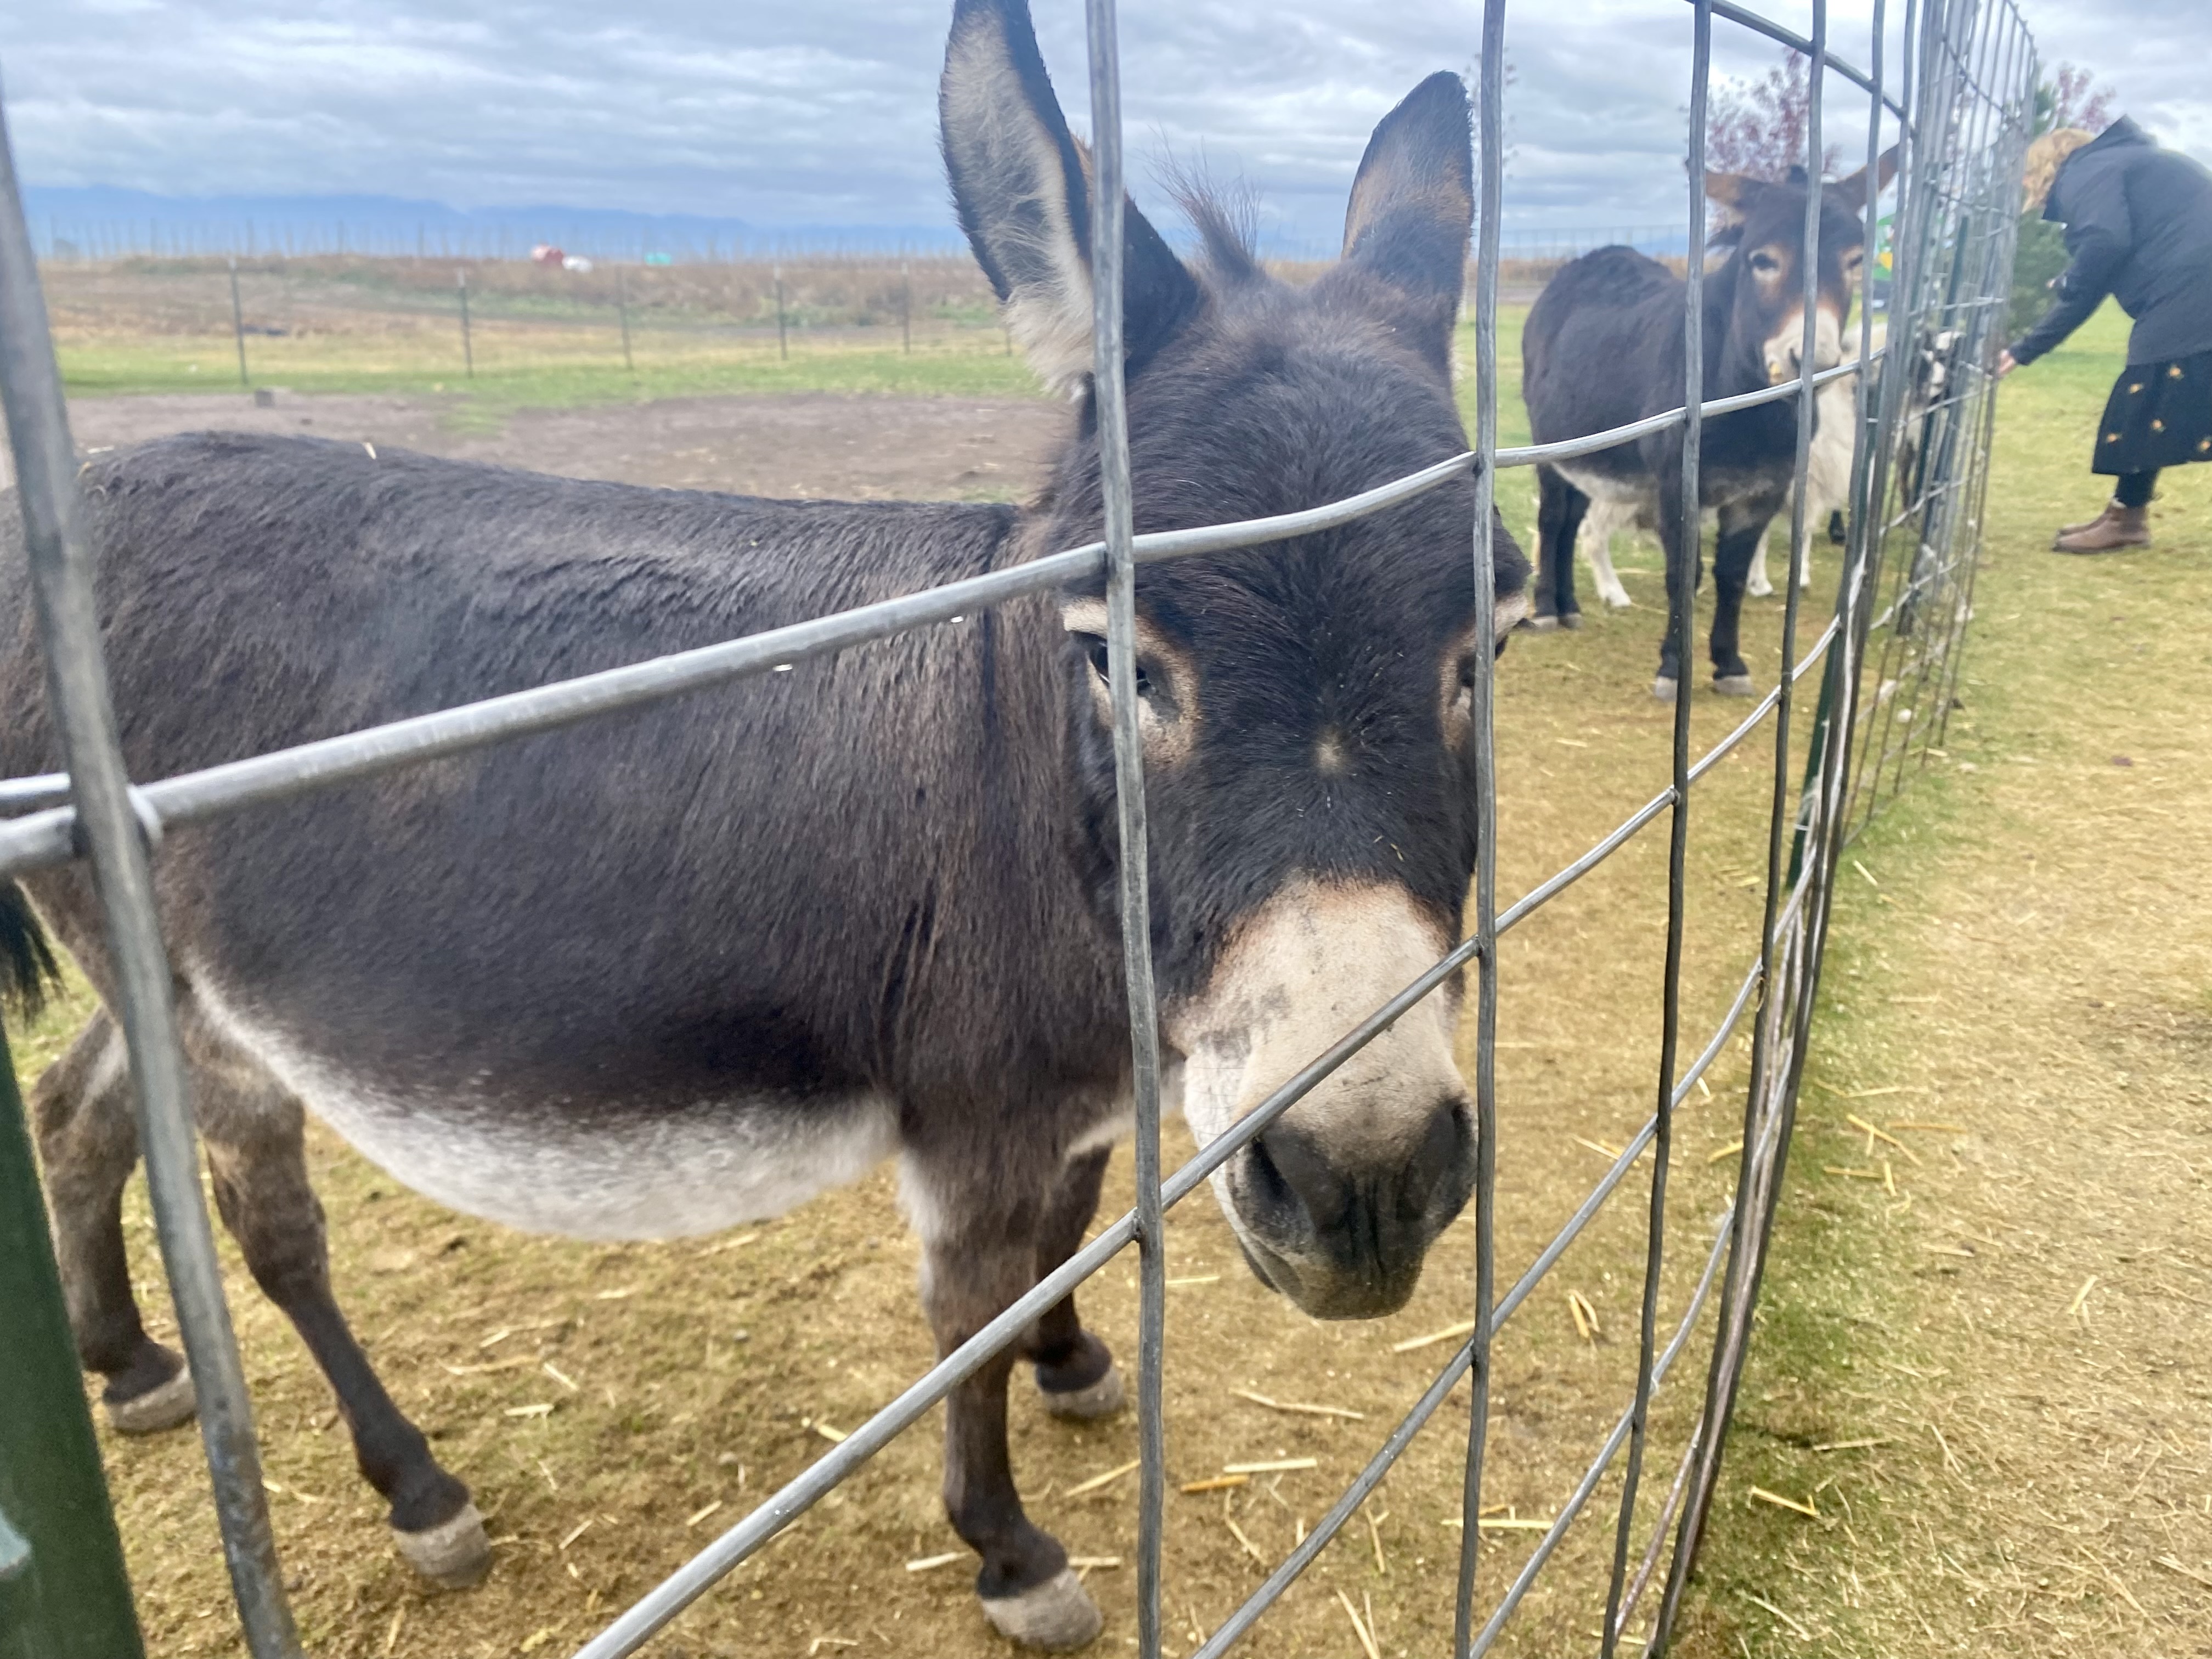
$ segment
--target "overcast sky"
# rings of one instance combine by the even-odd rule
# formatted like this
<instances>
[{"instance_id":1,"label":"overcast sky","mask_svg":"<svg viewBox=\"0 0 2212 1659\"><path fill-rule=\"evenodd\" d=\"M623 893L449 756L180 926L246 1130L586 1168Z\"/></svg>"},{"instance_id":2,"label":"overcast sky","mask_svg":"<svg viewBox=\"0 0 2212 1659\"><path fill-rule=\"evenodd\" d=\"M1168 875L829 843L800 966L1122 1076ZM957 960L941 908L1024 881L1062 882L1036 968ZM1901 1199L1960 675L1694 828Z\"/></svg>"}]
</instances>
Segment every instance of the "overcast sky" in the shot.
<instances>
[{"instance_id":1,"label":"overcast sky","mask_svg":"<svg viewBox=\"0 0 2212 1659\"><path fill-rule=\"evenodd\" d=\"M942 0L813 0L813 3L633 0L617 7L577 0L0 0L0 64L21 176L35 185L110 185L179 195L366 193L435 199L462 207L544 203L741 217L762 227L938 223L948 219L933 144L934 83L950 4ZM1250 183L1273 234L1294 242L1334 236L1351 173L1372 123L1425 73L1472 65L1480 14L1471 0L1123 0L1125 110L1139 164L1171 154ZM1525 0L1510 27L1508 224L1648 225L1679 217L1690 12L1679 0ZM2083 64L2118 92L2118 104L2167 142L2212 161L2212 94L2205 0L2023 0L2045 60ZM1079 0L1036 0L1040 32L1061 94L1080 127L1085 81ZM1750 76L1771 65L1778 49L1723 22L1716 25L1716 69ZM1870 0L1836 0L1832 49L1866 67ZM1863 154L1863 95L1832 79L1831 137ZM1811 22L1807 0L1767 0L1766 14L1802 32Z\"/></svg>"}]
</instances>

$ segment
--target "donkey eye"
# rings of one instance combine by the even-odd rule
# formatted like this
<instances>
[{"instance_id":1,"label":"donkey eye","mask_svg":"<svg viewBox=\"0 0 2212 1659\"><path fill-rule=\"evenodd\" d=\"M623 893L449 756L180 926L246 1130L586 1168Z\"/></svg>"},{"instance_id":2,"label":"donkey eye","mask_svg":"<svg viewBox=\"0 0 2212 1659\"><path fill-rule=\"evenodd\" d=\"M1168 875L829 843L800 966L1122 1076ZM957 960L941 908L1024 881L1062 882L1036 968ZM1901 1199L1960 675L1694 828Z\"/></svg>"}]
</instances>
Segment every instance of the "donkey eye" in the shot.
<instances>
[{"instance_id":1,"label":"donkey eye","mask_svg":"<svg viewBox=\"0 0 2212 1659\"><path fill-rule=\"evenodd\" d=\"M1110 685L1109 659L1107 641L1101 636L1080 634L1078 638L1082 643L1088 662L1102 684ZM1150 697L1152 689L1148 673L1141 662L1138 665L1136 689L1139 697Z\"/></svg>"},{"instance_id":2,"label":"donkey eye","mask_svg":"<svg viewBox=\"0 0 2212 1659\"><path fill-rule=\"evenodd\" d=\"M1771 255L1764 252L1758 252L1750 256L1748 262L1753 272L1763 276L1773 274L1780 269L1779 262Z\"/></svg>"}]
</instances>

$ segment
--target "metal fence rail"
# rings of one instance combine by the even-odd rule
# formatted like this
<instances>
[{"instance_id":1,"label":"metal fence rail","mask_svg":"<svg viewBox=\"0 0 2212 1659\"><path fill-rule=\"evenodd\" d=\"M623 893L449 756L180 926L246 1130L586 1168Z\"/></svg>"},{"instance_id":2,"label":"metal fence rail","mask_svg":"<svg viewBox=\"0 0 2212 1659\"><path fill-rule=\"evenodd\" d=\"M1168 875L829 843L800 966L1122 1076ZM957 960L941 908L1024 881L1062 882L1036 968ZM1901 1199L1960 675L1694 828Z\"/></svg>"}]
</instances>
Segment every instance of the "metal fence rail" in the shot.
<instances>
[{"instance_id":1,"label":"metal fence rail","mask_svg":"<svg viewBox=\"0 0 2212 1659\"><path fill-rule=\"evenodd\" d=\"M1885 77L1883 0L1875 0L1871 70L1853 69L1829 53L1825 0L1814 0L1808 38L1719 0L1692 0L1691 165L1686 246L1705 242L1702 151L1715 15L1804 51L1812 60L1808 167L1819 154L1824 76L1831 71L1867 94L1871 171L1887 112L1903 149L1897 303L1887 350L1742 397L1702 400L1701 264L1688 261L1686 407L1568 444L1499 449L1496 354L1506 0L1485 0L1479 114L1475 446L1466 453L1370 491L1263 520L1136 536L1121 381L1121 179L1124 176L1114 0L1086 0L1099 234L1094 237L1094 363L1105 507L1102 540L1005 570L721 644L145 784L124 777L91 603L75 465L11 164L0 131L0 391L4 391L40 597L40 633L66 738L68 775L0 782L0 876L88 856L121 966L121 1012L129 1042L161 1239L198 1391L218 1510L248 1641L258 1659L299 1651L276 1566L246 1397L202 1206L148 859L167 827L636 707L938 623L1024 594L1104 577L1121 846L1121 921L1135 1094L1137 1206L623 1613L580 1651L580 1659L631 1653L1132 1243L1139 1247L1139 1654L1160 1652L1164 1212L1411 1007L1471 964L1474 969L1478 1139L1472 1329L1344 1494L1251 1596L1203 1642L1204 1656L1226 1652L1324 1549L1463 1378L1472 1378L1453 1652L1487 1650L1625 1449L1601 1650L1610 1656L1664 1559L1663 1595L1646 1650L1665 1648L1707 1520L1790 1138L1799 1078L1841 840L1902 774L1903 755L1942 722L1911 720L1893 688L1948 697L1969 605L1986 477L1989 358L2008 278L2014 186L2033 82L2033 46L2009 0L1906 0L1904 71ZM1174 1173L1163 1177L1133 629L1137 568L1149 562L1265 544L1371 515L1471 473L1477 499L1470 544L1479 631L1492 620L1489 521L1497 470L1606 447L1680 424L1685 428L1686 540L1697 539L1697 469L1704 421L1785 397L1798 404L1798 477L1803 477L1820 383L1856 376L1852 528L1833 618L1802 649L1795 581L1784 603L1783 672L1775 688L1718 744L1691 756L1689 674L1677 679L1668 787L1563 869L1503 909L1498 907L1492 669L1482 652L1474 679L1479 853L1468 936ZM1668 922L1661 1054L1651 1115L1547 1247L1501 1297L1494 1297L1497 940L1665 815L1669 822ZM1652 1161L1635 1394L1516 1576L1486 1611L1477 1566L1492 1341L1648 1152ZM1680 1066L1685 866L1694 786L1771 718L1775 726L1766 880L1756 959L1686 1068ZM1694 1288L1671 1334L1661 1339L1673 1113L1747 1018L1753 1040L1735 1194L1717 1218ZM1717 1308L1702 1413L1655 1519L1638 1508L1652 1401L1704 1319ZM1794 750L1796 687L1822 668L1821 707L1808 749ZM1802 362L1814 361L1817 269L1807 261ZM1915 376L1939 357L1966 379L1929 396ZM1877 629L1884 677L1862 686ZM1688 662L1690 605L1680 607L1680 656ZM1792 514L1793 542L1806 537L1802 495ZM1820 197L1812 192L1806 220L1817 234Z\"/></svg>"}]
</instances>

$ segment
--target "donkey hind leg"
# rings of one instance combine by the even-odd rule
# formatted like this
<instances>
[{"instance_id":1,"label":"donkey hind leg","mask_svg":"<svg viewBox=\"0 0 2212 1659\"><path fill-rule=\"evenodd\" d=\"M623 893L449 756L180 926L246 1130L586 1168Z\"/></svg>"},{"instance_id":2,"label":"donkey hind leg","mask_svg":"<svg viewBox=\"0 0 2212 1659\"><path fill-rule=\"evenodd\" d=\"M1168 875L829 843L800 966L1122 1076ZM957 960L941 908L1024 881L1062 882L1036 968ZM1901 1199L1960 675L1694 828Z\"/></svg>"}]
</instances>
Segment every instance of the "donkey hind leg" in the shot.
<instances>
[{"instance_id":1,"label":"donkey hind leg","mask_svg":"<svg viewBox=\"0 0 2212 1659\"><path fill-rule=\"evenodd\" d=\"M54 1237L72 1331L84 1369L106 1376L103 1406L111 1426L123 1433L149 1433L181 1425L194 1414L196 1404L191 1374L181 1356L146 1335L132 1288L121 1221L121 1197L139 1152L122 1031L104 1009L96 1012L64 1054L48 1069L33 1090L32 1103L46 1173Z\"/></svg>"},{"instance_id":2,"label":"donkey hind leg","mask_svg":"<svg viewBox=\"0 0 2212 1659\"><path fill-rule=\"evenodd\" d=\"M1771 524L1768 531L1761 535L1755 548L1745 590L1747 595L1752 597L1769 597L1774 592L1769 572L1768 557L1771 528Z\"/></svg>"},{"instance_id":3,"label":"donkey hind leg","mask_svg":"<svg viewBox=\"0 0 2212 1659\"><path fill-rule=\"evenodd\" d=\"M1615 529L1626 527L1616 512L1593 505L1577 531L1577 545L1590 565L1594 586L1601 603L1610 610L1630 608L1633 602L1619 576L1611 557L1611 544Z\"/></svg>"},{"instance_id":4,"label":"donkey hind leg","mask_svg":"<svg viewBox=\"0 0 2212 1659\"><path fill-rule=\"evenodd\" d=\"M988 1360L947 1395L943 1496L953 1529L982 1558L975 1585L987 1618L1001 1634L1023 1645L1053 1650L1079 1648L1098 1634L1103 1616L1069 1566L1061 1544L1028 1520L1014 1486L1007 1440L1007 1383L1018 1354L1010 1347ZM1050 1170L1012 1171L964 1148L959 1157L907 1156L902 1182L908 1210L924 1245L922 1297L940 1357L955 1350L1035 1284L1047 1201L1056 1180Z\"/></svg>"},{"instance_id":5,"label":"donkey hind leg","mask_svg":"<svg viewBox=\"0 0 2212 1659\"><path fill-rule=\"evenodd\" d=\"M1053 1416L1072 1419L1094 1419L1111 1415L1121 1409L1127 1397L1122 1377L1106 1344L1082 1328L1072 1291L1038 1320L1029 1350L1046 1410ZM1078 1249L1094 1214L1111 1149L1102 1147L1077 1155L1063 1167L1038 1231L1036 1271L1040 1279L1060 1267Z\"/></svg>"},{"instance_id":6,"label":"donkey hind leg","mask_svg":"<svg viewBox=\"0 0 2212 1659\"><path fill-rule=\"evenodd\" d=\"M390 1504L389 1522L402 1554L421 1575L447 1588L461 1588L481 1580L492 1560L483 1523L466 1487L436 1462L422 1432L398 1408L375 1374L333 1298L329 1279L324 1212L309 1183L305 1158L302 1105L261 1067L212 1036L203 1020L185 1021L193 1060L196 1110L206 1143L217 1208L258 1285L290 1319L333 1389L350 1431L361 1473Z\"/></svg>"}]
</instances>

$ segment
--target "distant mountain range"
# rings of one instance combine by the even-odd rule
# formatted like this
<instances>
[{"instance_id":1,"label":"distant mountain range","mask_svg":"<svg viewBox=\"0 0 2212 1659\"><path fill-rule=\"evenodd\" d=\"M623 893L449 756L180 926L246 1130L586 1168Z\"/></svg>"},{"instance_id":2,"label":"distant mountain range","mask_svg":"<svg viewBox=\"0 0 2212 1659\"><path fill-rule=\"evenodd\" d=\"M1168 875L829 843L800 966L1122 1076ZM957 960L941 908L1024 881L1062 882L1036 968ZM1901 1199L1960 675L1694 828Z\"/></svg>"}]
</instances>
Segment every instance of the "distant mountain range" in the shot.
<instances>
[{"instance_id":1,"label":"distant mountain range","mask_svg":"<svg viewBox=\"0 0 2212 1659\"><path fill-rule=\"evenodd\" d=\"M951 224L763 227L739 219L548 205L457 209L438 202L372 195L179 198L106 186L33 187L24 188L25 210L40 256L64 258L156 255L356 252L486 258L525 257L535 244L550 244L595 258L691 260L836 252L951 253L964 250L964 240Z\"/></svg>"},{"instance_id":2,"label":"distant mountain range","mask_svg":"<svg viewBox=\"0 0 2212 1659\"><path fill-rule=\"evenodd\" d=\"M117 187L26 187L23 195L34 245L40 258L100 259L131 257L359 253L480 259L522 258L541 243L598 260L669 262L833 254L962 254L967 245L952 224L766 227L741 219L550 205L457 209L438 202L374 195L170 197ZM1501 228L1506 258L1553 257L1620 240L1654 254L1680 254L1685 244L1681 226L1548 227L1507 223ZM1270 238L1261 250L1272 258L1321 259L1334 257L1334 243ZM1188 240L1182 226L1164 225L1173 242Z\"/></svg>"}]
</instances>

